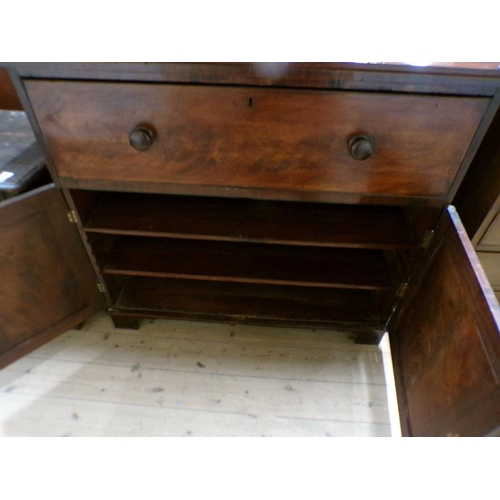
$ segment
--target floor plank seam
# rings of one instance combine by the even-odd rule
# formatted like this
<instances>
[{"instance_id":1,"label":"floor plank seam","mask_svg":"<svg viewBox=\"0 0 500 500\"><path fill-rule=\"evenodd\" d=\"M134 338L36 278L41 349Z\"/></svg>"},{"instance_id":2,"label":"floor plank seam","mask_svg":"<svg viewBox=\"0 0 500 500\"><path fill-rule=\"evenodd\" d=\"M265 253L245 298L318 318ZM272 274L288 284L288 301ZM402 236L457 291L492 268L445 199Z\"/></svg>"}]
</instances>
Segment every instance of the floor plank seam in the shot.
<instances>
[{"instance_id":1,"label":"floor plank seam","mask_svg":"<svg viewBox=\"0 0 500 500\"><path fill-rule=\"evenodd\" d=\"M378 346L355 344L351 331L329 331L311 328L297 329L171 320L144 321L139 331L116 329L107 315L99 314L85 324L82 330L71 330L7 367L0 377L0 436L27 436L59 435L90 436L122 435L167 436L337 436L393 436L398 434L393 422L395 398L388 339L387 334Z\"/></svg>"},{"instance_id":2,"label":"floor plank seam","mask_svg":"<svg viewBox=\"0 0 500 500\"><path fill-rule=\"evenodd\" d=\"M145 366L141 364L140 369L142 370L177 373L185 373L199 375L208 375L216 377L253 379L266 380L273 380L291 382L306 382L316 384L320 383L325 384L370 386L379 387L387 387L387 383L341 381L329 381L313 379L295 378L284 378L273 376L248 375L240 374L218 373L206 371L201 369L197 370L187 370L168 368L158 368ZM90 365L97 366L123 368L128 368L132 369L134 365L123 364L103 363L92 361L78 361L61 358L54 359L53 357L45 358L31 355L26 357L31 359L35 359L41 361L59 362Z\"/></svg>"},{"instance_id":3,"label":"floor plank seam","mask_svg":"<svg viewBox=\"0 0 500 500\"><path fill-rule=\"evenodd\" d=\"M91 403L101 405L125 406L147 408L167 410L182 412L207 413L225 415L236 415L251 418L278 418L286 420L296 420L316 422L343 423L347 423L355 425L371 425L390 426L390 422L359 421L351 420L342 420L318 418L294 416L275 415L222 411L216 411L207 409L185 408L174 406L164 406L160 404L156 405L141 404L126 402L114 403L110 401L103 401L73 397L63 397L43 394L45 395L22 393L11 391L8 396L15 396L42 399L52 399L64 401L76 401L84 403Z\"/></svg>"},{"instance_id":4,"label":"floor plank seam","mask_svg":"<svg viewBox=\"0 0 500 500\"><path fill-rule=\"evenodd\" d=\"M263 344L265 342L257 342L246 339L241 341L235 337L225 340L217 340L204 338L167 337L160 335L155 335L148 332L132 332L122 331L118 332L114 331L114 327L110 326L109 330L107 329L99 330L91 328L87 330L82 330L70 331L71 334L82 335L87 331L92 331L93 333L108 334L120 336L122 335L132 337L145 337L153 339L193 342L205 342L223 344L251 345L254 346ZM358 352L379 353L383 352L378 346L372 346L356 344L352 340L352 345L336 345L330 349L334 350L352 352ZM268 344L266 340L266 348L289 348L309 350L318 350L323 351L325 347L310 347L300 345L296 346L288 344ZM332 332L332 336L335 336L335 332Z\"/></svg>"}]
</instances>

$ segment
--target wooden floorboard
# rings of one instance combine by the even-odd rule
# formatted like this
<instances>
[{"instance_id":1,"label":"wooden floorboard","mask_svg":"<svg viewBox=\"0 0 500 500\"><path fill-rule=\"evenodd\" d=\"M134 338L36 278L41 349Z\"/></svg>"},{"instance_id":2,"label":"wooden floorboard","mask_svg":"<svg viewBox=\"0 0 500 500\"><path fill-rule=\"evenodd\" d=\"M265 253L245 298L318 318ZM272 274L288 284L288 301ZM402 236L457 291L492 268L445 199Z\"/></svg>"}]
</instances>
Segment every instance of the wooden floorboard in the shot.
<instances>
[{"instance_id":1,"label":"wooden floorboard","mask_svg":"<svg viewBox=\"0 0 500 500\"><path fill-rule=\"evenodd\" d=\"M70 331L0 372L0 436L355 436L387 436L399 434L394 412L395 396L387 342L385 338L380 346L359 346L345 333L175 321L144 321L140 330L115 330L107 316L98 314L79 331Z\"/></svg>"}]
</instances>

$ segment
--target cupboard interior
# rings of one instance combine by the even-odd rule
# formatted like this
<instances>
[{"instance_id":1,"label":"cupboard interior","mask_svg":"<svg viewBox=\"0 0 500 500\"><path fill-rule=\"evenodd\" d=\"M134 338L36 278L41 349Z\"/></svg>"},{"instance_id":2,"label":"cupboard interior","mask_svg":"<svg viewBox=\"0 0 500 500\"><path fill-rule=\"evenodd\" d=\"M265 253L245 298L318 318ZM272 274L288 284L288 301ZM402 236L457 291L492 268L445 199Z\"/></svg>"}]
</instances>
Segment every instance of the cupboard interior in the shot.
<instances>
[{"instance_id":1,"label":"cupboard interior","mask_svg":"<svg viewBox=\"0 0 500 500\"><path fill-rule=\"evenodd\" d=\"M355 205L285 201L78 190L71 190L70 194L87 241L102 274L111 303L109 311L139 317L168 317L252 323L332 328L337 327L379 331L383 329L401 285L406 280L426 234L436 222L441 209L434 207Z\"/></svg>"}]
</instances>

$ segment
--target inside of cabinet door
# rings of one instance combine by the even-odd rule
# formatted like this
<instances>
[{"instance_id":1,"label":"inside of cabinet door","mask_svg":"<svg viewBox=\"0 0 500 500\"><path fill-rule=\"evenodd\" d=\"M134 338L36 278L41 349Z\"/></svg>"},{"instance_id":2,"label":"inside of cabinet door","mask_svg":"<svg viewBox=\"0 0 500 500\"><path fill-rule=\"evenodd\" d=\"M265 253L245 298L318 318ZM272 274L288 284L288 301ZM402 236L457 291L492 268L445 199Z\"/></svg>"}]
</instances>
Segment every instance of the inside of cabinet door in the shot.
<instances>
[{"instance_id":1,"label":"inside of cabinet door","mask_svg":"<svg viewBox=\"0 0 500 500\"><path fill-rule=\"evenodd\" d=\"M419 272L410 281L408 290L389 328L403 433L412 436L477 436L497 434L500 422L500 308L477 257L454 208L450 207L444 213L438 225L433 239L418 268Z\"/></svg>"},{"instance_id":2,"label":"inside of cabinet door","mask_svg":"<svg viewBox=\"0 0 500 500\"><path fill-rule=\"evenodd\" d=\"M58 335L84 321L103 308L103 299L96 286L97 281L75 226L67 219L68 208L60 190L51 184L0 203L0 267L2 274L0 282L0 368L10 363Z\"/></svg>"}]
</instances>

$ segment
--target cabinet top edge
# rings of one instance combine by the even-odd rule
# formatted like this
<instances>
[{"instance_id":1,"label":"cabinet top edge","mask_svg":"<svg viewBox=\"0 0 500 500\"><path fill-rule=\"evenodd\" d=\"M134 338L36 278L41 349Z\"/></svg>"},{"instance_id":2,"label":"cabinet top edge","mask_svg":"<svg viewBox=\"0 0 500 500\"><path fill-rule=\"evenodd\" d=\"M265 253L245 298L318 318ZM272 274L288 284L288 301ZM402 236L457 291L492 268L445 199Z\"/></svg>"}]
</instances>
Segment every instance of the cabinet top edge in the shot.
<instances>
[{"instance_id":1,"label":"cabinet top edge","mask_svg":"<svg viewBox=\"0 0 500 500\"><path fill-rule=\"evenodd\" d=\"M474 95L493 95L500 87L500 72L499 63L488 62L482 63L432 63L426 66L412 66L407 63L193 63L67 63L19 62L4 65L11 71L24 78L159 82L240 85L281 86L334 89L339 88L369 90L465 94Z\"/></svg>"}]
</instances>

